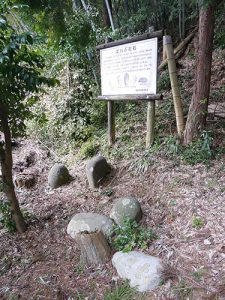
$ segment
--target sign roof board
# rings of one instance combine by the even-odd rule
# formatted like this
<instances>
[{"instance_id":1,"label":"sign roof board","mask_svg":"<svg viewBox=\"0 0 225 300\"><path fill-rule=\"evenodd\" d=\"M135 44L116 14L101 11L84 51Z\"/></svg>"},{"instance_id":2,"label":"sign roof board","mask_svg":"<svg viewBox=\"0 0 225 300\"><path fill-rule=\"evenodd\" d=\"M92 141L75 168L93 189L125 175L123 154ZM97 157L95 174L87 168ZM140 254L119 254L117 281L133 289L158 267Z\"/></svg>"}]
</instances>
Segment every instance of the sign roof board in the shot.
<instances>
[{"instance_id":1,"label":"sign roof board","mask_svg":"<svg viewBox=\"0 0 225 300\"><path fill-rule=\"evenodd\" d=\"M156 94L157 90L157 67L158 39L154 38L130 43L100 50L101 76L101 86L102 96L117 95L133 95L152 94Z\"/></svg>"}]
</instances>

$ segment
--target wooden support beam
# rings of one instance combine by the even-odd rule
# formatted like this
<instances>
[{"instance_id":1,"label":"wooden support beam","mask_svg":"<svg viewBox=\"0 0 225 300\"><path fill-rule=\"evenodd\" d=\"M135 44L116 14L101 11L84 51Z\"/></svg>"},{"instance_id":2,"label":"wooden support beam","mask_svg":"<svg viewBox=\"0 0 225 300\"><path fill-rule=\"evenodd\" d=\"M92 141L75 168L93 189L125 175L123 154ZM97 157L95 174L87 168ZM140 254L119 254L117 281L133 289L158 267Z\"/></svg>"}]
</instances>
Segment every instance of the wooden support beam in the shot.
<instances>
[{"instance_id":1,"label":"wooden support beam","mask_svg":"<svg viewBox=\"0 0 225 300\"><path fill-rule=\"evenodd\" d=\"M126 101L150 101L159 100L163 100L163 95L161 94L152 95L154 94L149 94L147 95L116 95L102 96L98 96L97 99L103 101L115 101L119 100Z\"/></svg>"},{"instance_id":2,"label":"wooden support beam","mask_svg":"<svg viewBox=\"0 0 225 300\"><path fill-rule=\"evenodd\" d=\"M108 104L108 142L110 146L114 145L115 143L115 103L112 101L108 101L107 106Z\"/></svg>"},{"instance_id":3,"label":"wooden support beam","mask_svg":"<svg viewBox=\"0 0 225 300\"><path fill-rule=\"evenodd\" d=\"M125 39L117 40L119 41L114 41L112 42L99 45L95 48L98 50L100 50L117 46L125 44L139 41L153 38L158 37L163 37L163 30L159 30L161 31L149 32L151 33L146 33L142 35L137 36Z\"/></svg>"},{"instance_id":4,"label":"wooden support beam","mask_svg":"<svg viewBox=\"0 0 225 300\"><path fill-rule=\"evenodd\" d=\"M148 148L153 144L154 140L155 130L154 131L155 119L155 101L150 101L152 102L148 102L147 113L147 125L146 142L146 148Z\"/></svg>"}]
</instances>

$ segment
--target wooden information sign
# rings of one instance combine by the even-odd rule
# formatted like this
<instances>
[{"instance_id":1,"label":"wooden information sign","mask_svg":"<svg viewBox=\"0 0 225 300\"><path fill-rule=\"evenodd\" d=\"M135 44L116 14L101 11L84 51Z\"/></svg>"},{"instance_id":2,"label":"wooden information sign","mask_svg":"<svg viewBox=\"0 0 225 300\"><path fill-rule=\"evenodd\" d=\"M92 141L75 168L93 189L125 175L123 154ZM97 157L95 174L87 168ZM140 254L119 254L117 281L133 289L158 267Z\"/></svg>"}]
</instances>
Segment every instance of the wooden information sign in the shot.
<instances>
[{"instance_id":1,"label":"wooden information sign","mask_svg":"<svg viewBox=\"0 0 225 300\"><path fill-rule=\"evenodd\" d=\"M158 37L163 37L163 31L159 31L157 32L153 32L127 39L120 40L100 45L96 48L100 51L101 87L101 96L98 97L99 100L104 100L108 101L108 119L109 141L110 146L115 143L115 118L114 105L113 101L118 100L126 101L135 100L135 101L142 100L151 101L153 106L155 100L162 100L163 96L158 94L157 93L157 68L158 46ZM146 144L148 147L153 140L154 132L154 115L150 121L149 116L147 118L147 137Z\"/></svg>"}]
</instances>

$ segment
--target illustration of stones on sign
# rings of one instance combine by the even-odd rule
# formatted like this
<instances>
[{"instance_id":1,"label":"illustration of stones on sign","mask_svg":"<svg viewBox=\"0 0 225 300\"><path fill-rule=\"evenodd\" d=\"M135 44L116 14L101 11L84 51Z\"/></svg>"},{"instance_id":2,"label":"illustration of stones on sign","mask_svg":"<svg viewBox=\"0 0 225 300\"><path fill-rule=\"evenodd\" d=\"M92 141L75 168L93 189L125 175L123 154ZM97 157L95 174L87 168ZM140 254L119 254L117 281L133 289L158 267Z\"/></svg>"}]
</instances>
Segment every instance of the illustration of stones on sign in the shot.
<instances>
[{"instance_id":1,"label":"illustration of stones on sign","mask_svg":"<svg viewBox=\"0 0 225 300\"><path fill-rule=\"evenodd\" d=\"M92 189L99 187L100 183L106 176L110 171L110 166L107 162L105 158L102 156L96 156L87 162L86 169L86 173L89 185Z\"/></svg>"},{"instance_id":2,"label":"illustration of stones on sign","mask_svg":"<svg viewBox=\"0 0 225 300\"><path fill-rule=\"evenodd\" d=\"M117 224L121 226L123 225L125 218L139 222L141 220L142 216L142 212L141 207L139 202L136 198L128 196L127 197L116 199L110 214L110 216L115 222Z\"/></svg>"}]
</instances>

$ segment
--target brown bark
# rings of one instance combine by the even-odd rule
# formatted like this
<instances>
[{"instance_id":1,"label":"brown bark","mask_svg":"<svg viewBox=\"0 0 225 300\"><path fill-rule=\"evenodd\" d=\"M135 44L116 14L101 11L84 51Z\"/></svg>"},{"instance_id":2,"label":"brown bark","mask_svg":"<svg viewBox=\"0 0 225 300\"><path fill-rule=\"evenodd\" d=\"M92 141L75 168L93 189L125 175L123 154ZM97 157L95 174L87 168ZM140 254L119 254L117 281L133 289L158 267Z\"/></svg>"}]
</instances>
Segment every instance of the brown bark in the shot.
<instances>
[{"instance_id":1,"label":"brown bark","mask_svg":"<svg viewBox=\"0 0 225 300\"><path fill-rule=\"evenodd\" d=\"M190 106L184 136L184 144L188 144L198 137L201 131L204 127L206 123L209 96L210 90L211 72L212 58L213 42L214 28L215 18L214 14L215 6L213 5L209 5L206 7L202 6L200 10L199 21L199 42L196 69L195 82L192 100Z\"/></svg>"},{"instance_id":2,"label":"brown bark","mask_svg":"<svg viewBox=\"0 0 225 300\"><path fill-rule=\"evenodd\" d=\"M80 248L81 252L80 261L82 264L89 265L94 265L103 264L109 261L111 257L111 251L107 241L104 235L101 231L96 231L98 232L88 233L82 233L77 236L76 240Z\"/></svg>"},{"instance_id":3,"label":"brown bark","mask_svg":"<svg viewBox=\"0 0 225 300\"><path fill-rule=\"evenodd\" d=\"M4 187L4 191L6 195L8 201L9 201L12 214L12 217L15 222L16 226L18 232L23 233L26 229L26 224L20 209L18 200L16 196L13 181L12 170L13 162L12 155L11 136L6 110L2 102L0 102L0 124L2 128L5 140L4 147L0 147L0 158L2 173L2 178Z\"/></svg>"}]
</instances>

